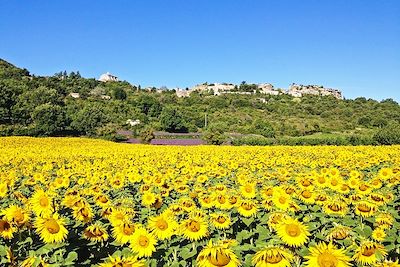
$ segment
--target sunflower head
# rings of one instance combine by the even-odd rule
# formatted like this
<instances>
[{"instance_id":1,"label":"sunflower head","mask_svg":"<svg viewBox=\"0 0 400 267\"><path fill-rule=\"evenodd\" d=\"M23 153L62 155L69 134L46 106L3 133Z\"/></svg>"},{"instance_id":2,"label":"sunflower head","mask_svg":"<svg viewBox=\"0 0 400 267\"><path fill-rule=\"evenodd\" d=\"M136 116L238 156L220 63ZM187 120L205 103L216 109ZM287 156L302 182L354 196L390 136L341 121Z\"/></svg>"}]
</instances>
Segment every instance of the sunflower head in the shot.
<instances>
[{"instance_id":1,"label":"sunflower head","mask_svg":"<svg viewBox=\"0 0 400 267\"><path fill-rule=\"evenodd\" d=\"M308 239L308 236L310 236L310 233L307 226L297 220L298 219L289 218L283 221L277 228L277 233L278 235L285 244L296 247L296 246L300 246L306 243Z\"/></svg>"},{"instance_id":2,"label":"sunflower head","mask_svg":"<svg viewBox=\"0 0 400 267\"><path fill-rule=\"evenodd\" d=\"M291 267L290 263L292 262L294 257L292 253L288 250L284 248L277 246L268 246L263 249L259 251L253 256L252 260L252 264L257 267L272 266Z\"/></svg>"},{"instance_id":3,"label":"sunflower head","mask_svg":"<svg viewBox=\"0 0 400 267\"><path fill-rule=\"evenodd\" d=\"M213 244L211 239L208 244L202 249L198 255L196 260L199 267L215 267L224 266L235 267L240 266L240 262L235 254L231 249L226 246L219 244L221 243Z\"/></svg>"},{"instance_id":4,"label":"sunflower head","mask_svg":"<svg viewBox=\"0 0 400 267\"><path fill-rule=\"evenodd\" d=\"M314 246L309 249L310 255L304 257L307 259L306 266L313 267L330 267L334 266L339 267L346 267L351 266L350 264L351 258L346 255L344 250L336 247L331 243L328 244L324 243L320 243Z\"/></svg>"}]
</instances>

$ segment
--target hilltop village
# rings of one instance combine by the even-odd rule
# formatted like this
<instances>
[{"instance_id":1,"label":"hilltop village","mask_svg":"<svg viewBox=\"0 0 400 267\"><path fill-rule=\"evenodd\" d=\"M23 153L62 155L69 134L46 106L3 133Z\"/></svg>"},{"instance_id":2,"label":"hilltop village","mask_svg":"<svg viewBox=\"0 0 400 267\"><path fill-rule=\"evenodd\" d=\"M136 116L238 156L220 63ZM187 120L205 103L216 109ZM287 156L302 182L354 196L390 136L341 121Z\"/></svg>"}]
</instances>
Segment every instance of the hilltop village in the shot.
<instances>
[{"instance_id":1,"label":"hilltop village","mask_svg":"<svg viewBox=\"0 0 400 267\"><path fill-rule=\"evenodd\" d=\"M333 96L338 99L344 99L341 90L330 88L326 88L320 85L311 85L291 84L287 90L279 88L275 88L272 84L268 83L252 84L247 84L243 81L239 86L231 83L206 83L195 85L194 87L185 89L177 88L173 89L178 97L188 97L193 92L208 92L218 96L224 94L247 94L249 95L259 93L269 95L281 95L286 94L295 97L301 97L304 95L308 95ZM117 77L108 72L101 75L99 81L105 82L112 81L118 81ZM161 88L150 87L146 87L145 90L160 92L169 89L165 87Z\"/></svg>"}]
</instances>

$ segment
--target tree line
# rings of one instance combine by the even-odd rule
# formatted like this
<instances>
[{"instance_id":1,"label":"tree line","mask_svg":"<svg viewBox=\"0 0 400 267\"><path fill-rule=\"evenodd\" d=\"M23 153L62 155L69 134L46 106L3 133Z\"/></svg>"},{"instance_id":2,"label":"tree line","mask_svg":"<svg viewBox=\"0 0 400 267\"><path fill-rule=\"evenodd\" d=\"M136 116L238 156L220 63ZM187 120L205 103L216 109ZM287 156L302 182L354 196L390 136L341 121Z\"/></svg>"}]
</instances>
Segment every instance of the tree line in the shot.
<instances>
[{"instance_id":1,"label":"tree line","mask_svg":"<svg viewBox=\"0 0 400 267\"><path fill-rule=\"evenodd\" d=\"M88 136L118 139L117 130L130 129L137 135L150 135L154 131L164 131L176 133L199 132L211 143L219 144L227 141L233 136L232 142L236 144L264 144L284 142L304 143L334 135L358 143L379 143L386 144L399 143L400 105L392 99L380 101L362 98L340 100L330 96L307 96L296 98L286 95L272 96L259 93L248 95L229 94L216 96L209 92L194 92L188 97L178 98L173 90L144 90L125 81L119 82L100 82L95 79L83 78L78 71L69 73L62 71L49 77L31 75L28 70L18 68L0 59L0 135L57 136ZM254 90L252 86L242 82L237 89L248 91ZM132 126L126 123L128 119L139 120L140 124ZM78 93L79 97L72 97L70 93Z\"/></svg>"}]
</instances>

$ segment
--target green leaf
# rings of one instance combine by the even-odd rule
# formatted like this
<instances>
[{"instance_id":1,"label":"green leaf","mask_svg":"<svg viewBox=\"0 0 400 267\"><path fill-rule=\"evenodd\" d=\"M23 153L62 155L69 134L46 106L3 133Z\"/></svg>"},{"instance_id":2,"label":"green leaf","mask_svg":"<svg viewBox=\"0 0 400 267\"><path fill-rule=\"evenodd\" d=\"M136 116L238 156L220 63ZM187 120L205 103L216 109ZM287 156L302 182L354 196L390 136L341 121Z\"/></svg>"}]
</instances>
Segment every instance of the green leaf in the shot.
<instances>
[{"instance_id":1,"label":"green leaf","mask_svg":"<svg viewBox=\"0 0 400 267\"><path fill-rule=\"evenodd\" d=\"M241 219L244 224L245 224L248 228L253 221L254 223L254 217L250 217L248 218L243 218Z\"/></svg>"},{"instance_id":2,"label":"green leaf","mask_svg":"<svg viewBox=\"0 0 400 267\"><path fill-rule=\"evenodd\" d=\"M71 252L69 252L66 259L64 260L64 264L67 265L73 265L77 259L78 257L78 256L77 252L73 251Z\"/></svg>"},{"instance_id":3,"label":"green leaf","mask_svg":"<svg viewBox=\"0 0 400 267\"><path fill-rule=\"evenodd\" d=\"M189 248L185 247L182 249L181 250L179 254L184 260L194 257L197 253L197 251L195 250L191 251Z\"/></svg>"}]
</instances>

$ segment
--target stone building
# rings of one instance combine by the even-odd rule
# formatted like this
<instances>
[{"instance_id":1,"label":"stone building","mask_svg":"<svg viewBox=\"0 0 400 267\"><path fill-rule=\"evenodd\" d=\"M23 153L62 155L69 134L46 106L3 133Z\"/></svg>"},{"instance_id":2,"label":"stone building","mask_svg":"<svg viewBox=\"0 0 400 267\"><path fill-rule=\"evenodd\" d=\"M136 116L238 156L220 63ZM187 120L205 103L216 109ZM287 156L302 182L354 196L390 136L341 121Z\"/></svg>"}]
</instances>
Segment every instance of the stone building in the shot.
<instances>
[{"instance_id":1,"label":"stone building","mask_svg":"<svg viewBox=\"0 0 400 267\"><path fill-rule=\"evenodd\" d=\"M118 81L118 77L111 74L112 73L107 72L107 73L101 75L99 79L99 81L105 82L112 81Z\"/></svg>"}]
</instances>

